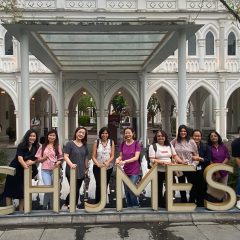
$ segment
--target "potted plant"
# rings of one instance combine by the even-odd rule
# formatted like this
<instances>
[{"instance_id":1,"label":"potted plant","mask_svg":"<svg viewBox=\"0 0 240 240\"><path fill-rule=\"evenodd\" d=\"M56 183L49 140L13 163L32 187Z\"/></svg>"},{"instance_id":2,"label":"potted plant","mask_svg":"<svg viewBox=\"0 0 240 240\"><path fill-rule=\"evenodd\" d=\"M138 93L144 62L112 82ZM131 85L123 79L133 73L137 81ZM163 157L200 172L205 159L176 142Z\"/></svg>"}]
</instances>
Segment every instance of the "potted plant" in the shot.
<instances>
[{"instance_id":1,"label":"potted plant","mask_svg":"<svg viewBox=\"0 0 240 240\"><path fill-rule=\"evenodd\" d=\"M9 136L9 140L11 140L11 141L15 139L16 137L16 130L14 128L10 127L9 126L6 130L6 134Z\"/></svg>"},{"instance_id":2,"label":"potted plant","mask_svg":"<svg viewBox=\"0 0 240 240\"><path fill-rule=\"evenodd\" d=\"M0 150L0 166L7 166L8 164L8 156L5 150L1 149ZM5 182L6 176L5 174L0 174L0 194L2 194L4 189Z\"/></svg>"}]
</instances>

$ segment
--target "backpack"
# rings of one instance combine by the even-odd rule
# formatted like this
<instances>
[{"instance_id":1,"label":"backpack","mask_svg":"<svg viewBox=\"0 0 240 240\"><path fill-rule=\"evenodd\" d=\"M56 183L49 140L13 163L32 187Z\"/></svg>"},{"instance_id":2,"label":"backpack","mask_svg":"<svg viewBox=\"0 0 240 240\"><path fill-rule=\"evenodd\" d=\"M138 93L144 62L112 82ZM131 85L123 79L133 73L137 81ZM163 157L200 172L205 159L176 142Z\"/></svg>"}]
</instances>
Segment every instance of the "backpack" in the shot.
<instances>
[{"instance_id":1,"label":"backpack","mask_svg":"<svg viewBox=\"0 0 240 240\"><path fill-rule=\"evenodd\" d=\"M151 169L152 165L151 167L151 162L149 156L149 149L150 145L148 145L145 151L145 157L147 161L147 165L148 169ZM155 152L156 154L157 150L157 146L156 143L153 143L152 145Z\"/></svg>"},{"instance_id":2,"label":"backpack","mask_svg":"<svg viewBox=\"0 0 240 240\"><path fill-rule=\"evenodd\" d=\"M100 141L100 139L97 139L97 148L98 148ZM110 139L110 145L112 148L112 141L114 140Z\"/></svg>"}]
</instances>

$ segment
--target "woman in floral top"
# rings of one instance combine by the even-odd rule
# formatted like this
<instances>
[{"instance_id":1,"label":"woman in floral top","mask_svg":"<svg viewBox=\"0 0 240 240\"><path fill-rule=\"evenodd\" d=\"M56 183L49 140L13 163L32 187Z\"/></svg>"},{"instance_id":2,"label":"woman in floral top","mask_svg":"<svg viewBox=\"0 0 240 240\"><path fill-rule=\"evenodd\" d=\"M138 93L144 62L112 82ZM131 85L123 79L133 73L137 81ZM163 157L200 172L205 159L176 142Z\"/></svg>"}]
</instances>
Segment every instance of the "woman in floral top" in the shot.
<instances>
[{"instance_id":1,"label":"woman in floral top","mask_svg":"<svg viewBox=\"0 0 240 240\"><path fill-rule=\"evenodd\" d=\"M183 162L185 164L192 165L196 167L197 166L199 162L198 161L197 162L195 157L199 156L198 154L198 150L197 146L195 142L191 137L188 127L185 125L180 125L178 129L178 133L177 138L176 138L171 142L175 149L177 154ZM195 177L194 172L184 172L182 176L178 177L178 181L181 183L185 183L185 178L186 176L188 183L193 183ZM182 204L187 202L186 191L180 191L181 196L181 200ZM195 197L191 196L194 194L193 191L190 191L190 201Z\"/></svg>"},{"instance_id":2,"label":"woman in floral top","mask_svg":"<svg viewBox=\"0 0 240 240\"><path fill-rule=\"evenodd\" d=\"M114 142L110 139L109 138L110 133L108 127L104 127L100 129L99 134L99 139L94 142L93 146L92 159L94 163L93 169L93 173L96 181L96 185L95 198L96 203L98 203L101 199L100 200L101 192L100 172L100 168L105 167L106 167L107 171L107 186L109 183L110 179L113 169L113 162L115 150Z\"/></svg>"}]
</instances>

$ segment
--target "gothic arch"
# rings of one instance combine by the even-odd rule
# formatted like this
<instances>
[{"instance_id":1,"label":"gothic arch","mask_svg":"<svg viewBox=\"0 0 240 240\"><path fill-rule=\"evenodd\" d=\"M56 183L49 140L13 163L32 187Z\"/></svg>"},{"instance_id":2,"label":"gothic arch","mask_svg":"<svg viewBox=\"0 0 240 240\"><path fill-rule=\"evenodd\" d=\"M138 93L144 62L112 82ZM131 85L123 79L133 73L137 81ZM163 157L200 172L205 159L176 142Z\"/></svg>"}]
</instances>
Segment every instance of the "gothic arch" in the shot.
<instances>
[{"instance_id":1,"label":"gothic arch","mask_svg":"<svg viewBox=\"0 0 240 240\"><path fill-rule=\"evenodd\" d=\"M39 90L42 88L47 92L49 92L54 99L55 103L57 103L57 95L55 90L51 85L47 84L47 82L42 79L40 80L35 82L32 86L30 90L30 100L34 94Z\"/></svg>"},{"instance_id":2,"label":"gothic arch","mask_svg":"<svg viewBox=\"0 0 240 240\"><path fill-rule=\"evenodd\" d=\"M98 98L99 100L99 95L97 91L91 85L85 81L75 81L73 85L71 85L70 89L69 87L65 93L65 109L68 109L69 107L70 102L73 97L80 89L84 88L93 98L96 104L96 108L100 107L99 106L99 103Z\"/></svg>"},{"instance_id":3,"label":"gothic arch","mask_svg":"<svg viewBox=\"0 0 240 240\"><path fill-rule=\"evenodd\" d=\"M218 39L219 39L219 31L217 27L213 24L211 23L212 24L208 24L204 26L203 25L202 32L202 38L205 39L208 32L211 31L213 35L215 40Z\"/></svg>"},{"instance_id":4,"label":"gothic arch","mask_svg":"<svg viewBox=\"0 0 240 240\"><path fill-rule=\"evenodd\" d=\"M104 99L104 105L105 107L109 106L109 104L115 93L120 89L124 89L133 99L134 103L136 107L136 109L139 109L140 107L138 94L136 90L129 84L124 85L125 81L119 81L115 84L110 88L109 88L107 93Z\"/></svg>"},{"instance_id":5,"label":"gothic arch","mask_svg":"<svg viewBox=\"0 0 240 240\"><path fill-rule=\"evenodd\" d=\"M14 104L15 109L17 112L18 108L18 103L17 96L16 92L12 91L14 90L10 88L8 83L4 83L6 82L0 79L0 88L1 88L8 93L8 94L12 100Z\"/></svg>"},{"instance_id":6,"label":"gothic arch","mask_svg":"<svg viewBox=\"0 0 240 240\"><path fill-rule=\"evenodd\" d=\"M167 81L164 80L160 82L159 81L155 81L154 84L152 84L149 88L147 92L147 102L148 102L150 98L153 94L156 91L161 88L162 88L168 92L169 94L173 99L176 106L177 108L178 106L177 93L175 88Z\"/></svg>"},{"instance_id":7,"label":"gothic arch","mask_svg":"<svg viewBox=\"0 0 240 240\"><path fill-rule=\"evenodd\" d=\"M239 88L240 88L240 81L234 81L234 82L227 90L225 94L225 100L224 105L226 109L227 105L229 99L233 93L233 92Z\"/></svg>"},{"instance_id":8,"label":"gothic arch","mask_svg":"<svg viewBox=\"0 0 240 240\"><path fill-rule=\"evenodd\" d=\"M214 91L213 88L208 82L209 81L204 80L200 80L202 81L198 81L196 84L192 84L187 91L187 101L189 101L191 96L195 91L201 87L203 88L213 96L215 103L216 101L216 106L217 108L219 103L218 98L218 93L215 89Z\"/></svg>"},{"instance_id":9,"label":"gothic arch","mask_svg":"<svg viewBox=\"0 0 240 240\"><path fill-rule=\"evenodd\" d=\"M228 37L228 36L232 31L235 35L236 39L236 41L240 39L240 32L238 28L234 25L230 25L228 29L226 31L226 37Z\"/></svg>"}]
</instances>

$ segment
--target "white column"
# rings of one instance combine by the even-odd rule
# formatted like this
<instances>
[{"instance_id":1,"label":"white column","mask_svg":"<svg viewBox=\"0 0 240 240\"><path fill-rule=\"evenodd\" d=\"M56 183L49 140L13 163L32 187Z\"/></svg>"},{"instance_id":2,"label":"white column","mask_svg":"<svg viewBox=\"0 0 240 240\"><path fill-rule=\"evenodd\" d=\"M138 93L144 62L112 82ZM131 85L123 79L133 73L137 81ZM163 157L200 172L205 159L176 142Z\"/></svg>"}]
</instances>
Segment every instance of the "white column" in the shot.
<instances>
[{"instance_id":1,"label":"white column","mask_svg":"<svg viewBox=\"0 0 240 240\"><path fill-rule=\"evenodd\" d=\"M216 109L216 130L219 132L223 139L227 139L227 130L226 125L227 113L228 109L226 108L225 107L225 80L224 76L220 75L219 84L219 104L220 108L218 109Z\"/></svg>"},{"instance_id":2,"label":"white column","mask_svg":"<svg viewBox=\"0 0 240 240\"><path fill-rule=\"evenodd\" d=\"M98 117L97 126L97 132L103 127L106 125L105 120L105 116L104 101L105 85L106 74L105 73L101 74L103 73L99 74L98 73L99 85L99 107L97 117Z\"/></svg>"},{"instance_id":3,"label":"white column","mask_svg":"<svg viewBox=\"0 0 240 240\"><path fill-rule=\"evenodd\" d=\"M16 117L16 136L15 145L17 145L20 141L21 140L20 133L20 120L19 113L16 109L14 112L14 113Z\"/></svg>"},{"instance_id":4,"label":"white column","mask_svg":"<svg viewBox=\"0 0 240 240\"><path fill-rule=\"evenodd\" d=\"M205 39L199 39L198 42L199 53L198 51L199 58L199 71L204 71L205 67L204 61L205 59Z\"/></svg>"},{"instance_id":5,"label":"white column","mask_svg":"<svg viewBox=\"0 0 240 240\"><path fill-rule=\"evenodd\" d=\"M19 135L20 133L20 138L22 138L24 134L30 127L30 109L29 78L29 39L28 35L24 30L21 34L20 39L20 44L21 64L21 81L19 82L20 86L20 99L19 97L20 102L20 106L19 111L21 114L20 119L21 117L20 126L20 130Z\"/></svg>"},{"instance_id":6,"label":"white column","mask_svg":"<svg viewBox=\"0 0 240 240\"><path fill-rule=\"evenodd\" d=\"M64 101L63 84L63 80L62 71L60 71L58 77L58 92L57 99L58 121L58 132L59 140L60 144L62 144L65 138L64 133Z\"/></svg>"},{"instance_id":7,"label":"white column","mask_svg":"<svg viewBox=\"0 0 240 240\"><path fill-rule=\"evenodd\" d=\"M136 128L138 138L140 138L141 134L141 123L140 114L140 110L136 110L135 114L136 118L136 120L137 130Z\"/></svg>"},{"instance_id":8,"label":"white column","mask_svg":"<svg viewBox=\"0 0 240 240\"><path fill-rule=\"evenodd\" d=\"M68 141L69 139L69 116L68 118L69 114L69 110L67 109L65 109L64 112L64 116L65 122L64 120L65 126L65 135L64 133L65 136L64 143Z\"/></svg>"},{"instance_id":9,"label":"white column","mask_svg":"<svg viewBox=\"0 0 240 240\"><path fill-rule=\"evenodd\" d=\"M238 70L240 73L240 40L237 40L236 43L236 54L238 61Z\"/></svg>"},{"instance_id":10,"label":"white column","mask_svg":"<svg viewBox=\"0 0 240 240\"><path fill-rule=\"evenodd\" d=\"M146 83L147 79L145 71L144 73L139 74L140 82L140 102L141 110L140 114L141 120L141 132L140 137L142 141L144 149L146 147L147 139L147 112L146 87Z\"/></svg>"},{"instance_id":11,"label":"white column","mask_svg":"<svg viewBox=\"0 0 240 240\"><path fill-rule=\"evenodd\" d=\"M182 30L179 30L178 49L178 126L182 124L186 124L187 123L186 114L187 107L187 103L186 80L186 32L183 28Z\"/></svg>"},{"instance_id":12,"label":"white column","mask_svg":"<svg viewBox=\"0 0 240 240\"><path fill-rule=\"evenodd\" d=\"M219 56L217 56L217 58L219 62L219 70L222 71L220 70L225 70L225 61L226 57L225 50L226 50L225 45L225 21L220 21L219 39L219 51L218 49L219 53L218 52Z\"/></svg>"}]
</instances>

